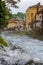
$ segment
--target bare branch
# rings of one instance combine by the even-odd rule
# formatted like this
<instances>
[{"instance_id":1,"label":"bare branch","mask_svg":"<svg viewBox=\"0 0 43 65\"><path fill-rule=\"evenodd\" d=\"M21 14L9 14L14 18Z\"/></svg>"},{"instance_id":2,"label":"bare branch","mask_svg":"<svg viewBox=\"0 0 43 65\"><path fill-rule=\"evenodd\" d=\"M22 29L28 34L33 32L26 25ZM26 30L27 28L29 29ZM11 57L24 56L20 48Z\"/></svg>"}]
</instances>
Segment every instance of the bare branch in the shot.
<instances>
[{"instance_id":1,"label":"bare branch","mask_svg":"<svg viewBox=\"0 0 43 65\"><path fill-rule=\"evenodd\" d=\"M19 0L6 0L6 4L7 3L11 5L12 8L12 6L16 8L18 8L17 3L21 1Z\"/></svg>"}]
</instances>

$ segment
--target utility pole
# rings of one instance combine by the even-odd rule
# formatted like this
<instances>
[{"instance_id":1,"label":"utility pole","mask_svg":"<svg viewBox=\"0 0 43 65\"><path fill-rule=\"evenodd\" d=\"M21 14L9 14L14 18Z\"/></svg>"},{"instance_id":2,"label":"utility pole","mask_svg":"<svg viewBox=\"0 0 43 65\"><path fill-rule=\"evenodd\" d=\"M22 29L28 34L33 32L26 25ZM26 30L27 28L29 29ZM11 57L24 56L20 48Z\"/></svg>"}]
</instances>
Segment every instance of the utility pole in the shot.
<instances>
[{"instance_id":1,"label":"utility pole","mask_svg":"<svg viewBox=\"0 0 43 65\"><path fill-rule=\"evenodd\" d=\"M31 26L33 29L33 14L31 14Z\"/></svg>"},{"instance_id":2,"label":"utility pole","mask_svg":"<svg viewBox=\"0 0 43 65\"><path fill-rule=\"evenodd\" d=\"M38 15L40 3L39 2L36 8L37 12L36 10L35 19L35 29L36 27L36 21L37 23L36 18L37 13Z\"/></svg>"},{"instance_id":3,"label":"utility pole","mask_svg":"<svg viewBox=\"0 0 43 65\"><path fill-rule=\"evenodd\" d=\"M42 10L42 34L43 32L43 8Z\"/></svg>"},{"instance_id":4,"label":"utility pole","mask_svg":"<svg viewBox=\"0 0 43 65\"><path fill-rule=\"evenodd\" d=\"M35 29L36 27L36 13L35 15Z\"/></svg>"}]
</instances>

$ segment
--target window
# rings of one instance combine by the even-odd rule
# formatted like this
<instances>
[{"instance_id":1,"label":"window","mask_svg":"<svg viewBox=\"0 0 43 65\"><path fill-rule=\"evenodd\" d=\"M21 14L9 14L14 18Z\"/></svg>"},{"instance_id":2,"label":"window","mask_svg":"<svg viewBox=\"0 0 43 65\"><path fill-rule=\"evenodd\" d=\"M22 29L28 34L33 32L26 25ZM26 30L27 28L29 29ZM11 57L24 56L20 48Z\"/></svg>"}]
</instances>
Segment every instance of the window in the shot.
<instances>
[{"instance_id":1,"label":"window","mask_svg":"<svg viewBox=\"0 0 43 65\"><path fill-rule=\"evenodd\" d=\"M42 18L40 15L40 20Z\"/></svg>"}]
</instances>

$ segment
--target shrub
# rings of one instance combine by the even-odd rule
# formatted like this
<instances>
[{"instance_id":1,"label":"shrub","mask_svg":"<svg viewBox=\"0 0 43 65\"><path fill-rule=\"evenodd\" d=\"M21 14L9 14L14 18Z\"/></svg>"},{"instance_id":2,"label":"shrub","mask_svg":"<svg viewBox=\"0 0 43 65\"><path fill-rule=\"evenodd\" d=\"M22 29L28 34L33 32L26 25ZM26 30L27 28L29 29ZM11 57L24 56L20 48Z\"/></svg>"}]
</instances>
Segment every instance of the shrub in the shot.
<instances>
[{"instance_id":1,"label":"shrub","mask_svg":"<svg viewBox=\"0 0 43 65\"><path fill-rule=\"evenodd\" d=\"M4 41L2 37L0 37L0 44L5 45L3 46L8 46L6 42Z\"/></svg>"}]
</instances>

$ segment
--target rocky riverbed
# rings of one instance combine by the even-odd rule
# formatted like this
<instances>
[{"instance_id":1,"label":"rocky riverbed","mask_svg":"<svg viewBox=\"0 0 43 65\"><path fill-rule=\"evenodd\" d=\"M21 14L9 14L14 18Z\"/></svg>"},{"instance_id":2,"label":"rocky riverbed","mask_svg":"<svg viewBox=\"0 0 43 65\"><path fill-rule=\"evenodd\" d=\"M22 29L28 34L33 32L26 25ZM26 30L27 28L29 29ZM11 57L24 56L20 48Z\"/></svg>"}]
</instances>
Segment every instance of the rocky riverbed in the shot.
<instances>
[{"instance_id":1,"label":"rocky riverbed","mask_svg":"<svg viewBox=\"0 0 43 65\"><path fill-rule=\"evenodd\" d=\"M43 41L38 41L40 40L33 39L29 37L24 35L25 36L22 36L15 34L11 31L6 31L1 34L1 35L3 38L9 45L8 47L0 46L1 47L0 50L0 65L2 64L3 65L26 65L26 63L27 63L31 60L33 60L35 63L43 63ZM43 65L43 64L42 64L42 65Z\"/></svg>"}]
</instances>

